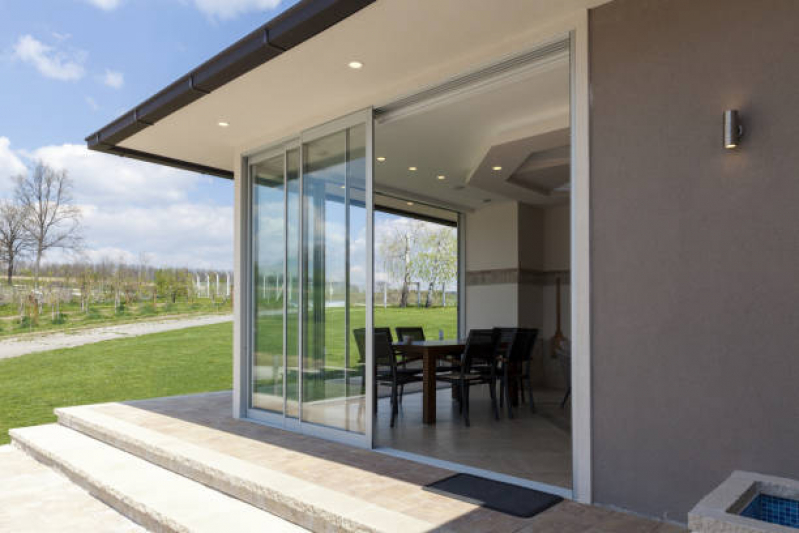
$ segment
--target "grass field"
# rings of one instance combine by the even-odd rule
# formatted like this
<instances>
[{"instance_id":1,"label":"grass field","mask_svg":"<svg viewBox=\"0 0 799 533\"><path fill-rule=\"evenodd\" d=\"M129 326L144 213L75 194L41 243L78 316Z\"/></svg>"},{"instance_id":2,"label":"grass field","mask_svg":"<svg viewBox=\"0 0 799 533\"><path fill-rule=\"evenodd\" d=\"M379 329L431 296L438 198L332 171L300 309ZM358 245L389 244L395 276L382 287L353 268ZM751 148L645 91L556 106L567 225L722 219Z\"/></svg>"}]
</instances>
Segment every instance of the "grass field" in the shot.
<instances>
[{"instance_id":1,"label":"grass field","mask_svg":"<svg viewBox=\"0 0 799 533\"><path fill-rule=\"evenodd\" d=\"M36 353L12 359L0 360L0 444L8 442L7 429L42 424L54 421L53 409L57 407L204 392L229 389L232 385L232 324L226 323L123 339L107 341L75 348Z\"/></svg>"},{"instance_id":2,"label":"grass field","mask_svg":"<svg viewBox=\"0 0 799 533\"><path fill-rule=\"evenodd\" d=\"M0 444L8 442L8 429L54 422L53 409L57 407L225 390L232 387L232 324L225 323L97 343L74 348L37 353L0 361ZM443 329L447 338L456 336L457 310L453 308L416 309L375 308L375 326L423 326L429 338L437 338L439 329Z\"/></svg>"},{"instance_id":3,"label":"grass field","mask_svg":"<svg viewBox=\"0 0 799 533\"><path fill-rule=\"evenodd\" d=\"M67 331L89 327L96 327L168 317L232 312L231 301L218 300L213 302L205 297L191 303L183 302L172 303L161 300L155 307L151 301L138 302L122 308L115 308L112 303L91 305L88 312L81 311L78 303L62 304L59 315L54 320L49 306L45 306L36 324L30 317L20 318L17 306L8 304L0 305L0 338L30 334L60 331Z\"/></svg>"}]
</instances>

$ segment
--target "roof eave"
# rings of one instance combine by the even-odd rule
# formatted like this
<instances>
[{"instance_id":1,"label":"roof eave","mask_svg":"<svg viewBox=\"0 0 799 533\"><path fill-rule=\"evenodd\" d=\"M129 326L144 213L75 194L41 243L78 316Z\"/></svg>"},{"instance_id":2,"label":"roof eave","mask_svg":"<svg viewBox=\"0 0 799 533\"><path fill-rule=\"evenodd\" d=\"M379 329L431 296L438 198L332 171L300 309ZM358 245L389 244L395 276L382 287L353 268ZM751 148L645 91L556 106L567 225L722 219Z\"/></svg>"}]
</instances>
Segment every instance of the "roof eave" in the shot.
<instances>
[{"instance_id":1,"label":"roof eave","mask_svg":"<svg viewBox=\"0 0 799 533\"><path fill-rule=\"evenodd\" d=\"M117 146L123 141L186 106L331 27L375 1L371 0L302 0L297 4L249 34L123 115L86 138L89 149L130 157L228 178L232 177L232 172Z\"/></svg>"}]
</instances>

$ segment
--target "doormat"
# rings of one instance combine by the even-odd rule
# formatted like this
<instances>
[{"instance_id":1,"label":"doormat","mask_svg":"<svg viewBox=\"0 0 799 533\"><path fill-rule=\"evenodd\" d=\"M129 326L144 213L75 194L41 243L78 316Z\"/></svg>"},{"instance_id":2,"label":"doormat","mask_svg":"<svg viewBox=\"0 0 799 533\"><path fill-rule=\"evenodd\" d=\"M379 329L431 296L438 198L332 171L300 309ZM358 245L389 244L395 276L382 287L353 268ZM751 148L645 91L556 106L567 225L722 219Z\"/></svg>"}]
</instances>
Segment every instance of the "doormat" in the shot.
<instances>
[{"instance_id":1,"label":"doormat","mask_svg":"<svg viewBox=\"0 0 799 533\"><path fill-rule=\"evenodd\" d=\"M535 490L507 483L492 480L468 474L457 474L425 486L424 490L450 497L507 514L523 518L530 518L561 502L564 498Z\"/></svg>"}]
</instances>

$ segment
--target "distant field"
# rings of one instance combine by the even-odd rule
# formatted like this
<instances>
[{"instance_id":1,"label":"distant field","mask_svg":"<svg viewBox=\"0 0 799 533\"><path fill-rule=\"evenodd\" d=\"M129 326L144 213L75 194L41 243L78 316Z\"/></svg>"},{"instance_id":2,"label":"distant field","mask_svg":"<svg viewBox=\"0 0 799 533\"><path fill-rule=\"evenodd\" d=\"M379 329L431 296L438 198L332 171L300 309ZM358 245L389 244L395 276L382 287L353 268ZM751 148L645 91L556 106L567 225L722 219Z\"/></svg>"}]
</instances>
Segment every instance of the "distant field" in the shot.
<instances>
[{"instance_id":1,"label":"distant field","mask_svg":"<svg viewBox=\"0 0 799 533\"><path fill-rule=\"evenodd\" d=\"M7 429L54 422L53 409L57 407L225 390L232 388L232 324L226 323L103 342L67 349L36 353L12 359L0 360L0 444L8 442ZM387 308L375 308L375 326L423 326L429 338L438 338L438 329L443 329L446 338L455 338L457 326L457 308ZM332 317L327 326L331 328L343 328L343 311L339 320ZM337 356L330 358L329 365L340 364L344 360L339 351ZM343 329L336 329L340 339Z\"/></svg>"},{"instance_id":2,"label":"distant field","mask_svg":"<svg viewBox=\"0 0 799 533\"><path fill-rule=\"evenodd\" d=\"M211 314L232 312L231 303L220 300L213 302L206 298L189 303L185 302L171 303L160 301L154 306L152 302L139 302L117 309L111 304L93 304L88 311L82 311L77 303L62 304L60 308L61 314L54 317L48 304L38 318L38 323L34 324L30 318L20 319L17 306L9 304L0 305L0 338L31 334L69 330L90 327L99 327L142 320L174 316Z\"/></svg>"}]
</instances>

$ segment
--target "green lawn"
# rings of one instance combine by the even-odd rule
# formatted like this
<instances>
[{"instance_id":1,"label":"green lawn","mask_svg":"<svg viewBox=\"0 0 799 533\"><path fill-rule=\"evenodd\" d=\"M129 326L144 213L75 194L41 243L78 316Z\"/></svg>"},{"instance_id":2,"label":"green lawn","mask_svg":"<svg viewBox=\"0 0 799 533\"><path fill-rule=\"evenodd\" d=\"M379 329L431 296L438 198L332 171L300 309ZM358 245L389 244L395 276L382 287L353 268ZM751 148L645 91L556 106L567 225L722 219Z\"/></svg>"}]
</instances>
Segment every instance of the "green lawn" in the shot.
<instances>
[{"instance_id":1,"label":"green lawn","mask_svg":"<svg viewBox=\"0 0 799 533\"><path fill-rule=\"evenodd\" d=\"M225 323L97 343L80 347L31 354L12 359L0 360L0 444L8 442L7 429L42 424L54 421L53 409L57 407L195 393L229 389L232 385L232 324ZM389 308L375 307L375 326L423 326L428 338L438 338L438 330L443 328L446 339L456 336L457 308ZM337 340L329 353L328 365L340 365L342 358L335 346L342 344L343 312L341 317L333 315L327 325L327 340ZM329 333L333 327L339 334Z\"/></svg>"},{"instance_id":2,"label":"green lawn","mask_svg":"<svg viewBox=\"0 0 799 533\"><path fill-rule=\"evenodd\" d=\"M56 421L52 410L57 407L175 395L230 389L232 385L232 324L226 323L103 342L79 347L32 354L12 359L0 360L0 444L8 443L8 428L42 424Z\"/></svg>"}]
</instances>

